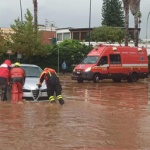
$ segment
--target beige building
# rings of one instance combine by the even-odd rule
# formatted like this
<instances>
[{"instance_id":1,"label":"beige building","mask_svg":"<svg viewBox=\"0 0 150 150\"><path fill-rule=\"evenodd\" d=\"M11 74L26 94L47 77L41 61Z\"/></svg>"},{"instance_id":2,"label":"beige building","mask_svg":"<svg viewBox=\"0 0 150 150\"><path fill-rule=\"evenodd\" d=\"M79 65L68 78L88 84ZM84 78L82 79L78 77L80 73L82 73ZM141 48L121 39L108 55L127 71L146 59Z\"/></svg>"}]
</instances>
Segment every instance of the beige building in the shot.
<instances>
[{"instance_id":1,"label":"beige building","mask_svg":"<svg viewBox=\"0 0 150 150\"><path fill-rule=\"evenodd\" d=\"M14 31L10 28L0 28L3 33L14 33Z\"/></svg>"},{"instance_id":2,"label":"beige building","mask_svg":"<svg viewBox=\"0 0 150 150\"><path fill-rule=\"evenodd\" d=\"M14 31L10 28L0 28L0 37L5 38L7 38L5 36L7 35L5 34L14 33Z\"/></svg>"},{"instance_id":3,"label":"beige building","mask_svg":"<svg viewBox=\"0 0 150 150\"><path fill-rule=\"evenodd\" d=\"M43 32L42 33L42 40L43 44L52 44L53 41L52 41L56 36L56 32L54 27L39 26L39 31ZM0 28L0 37L5 38L6 38L6 35L10 33L14 33L14 31L10 28Z\"/></svg>"}]
</instances>

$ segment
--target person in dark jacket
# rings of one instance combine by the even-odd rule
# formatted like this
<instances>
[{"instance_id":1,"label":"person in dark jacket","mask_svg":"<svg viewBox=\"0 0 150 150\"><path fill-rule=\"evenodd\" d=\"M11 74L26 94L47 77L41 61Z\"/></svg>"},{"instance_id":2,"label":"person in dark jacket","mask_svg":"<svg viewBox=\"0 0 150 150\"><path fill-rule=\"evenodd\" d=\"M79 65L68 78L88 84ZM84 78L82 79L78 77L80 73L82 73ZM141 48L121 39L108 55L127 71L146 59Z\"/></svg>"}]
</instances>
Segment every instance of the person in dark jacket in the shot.
<instances>
[{"instance_id":1,"label":"person in dark jacket","mask_svg":"<svg viewBox=\"0 0 150 150\"><path fill-rule=\"evenodd\" d=\"M20 63L17 62L15 63L13 68L11 68L10 73L10 82L12 85L11 93L12 97L12 103L15 103L22 102L23 91L22 88L25 82L25 79L26 75L24 69L23 70L20 66Z\"/></svg>"},{"instance_id":2,"label":"person in dark jacket","mask_svg":"<svg viewBox=\"0 0 150 150\"><path fill-rule=\"evenodd\" d=\"M6 59L0 66L0 84L2 87L2 91L1 100L3 101L7 100L7 95L6 97L8 83L9 83L10 74L11 62L10 60Z\"/></svg>"},{"instance_id":3,"label":"person in dark jacket","mask_svg":"<svg viewBox=\"0 0 150 150\"><path fill-rule=\"evenodd\" d=\"M64 103L63 96L62 98L61 92L62 90L60 82L55 70L51 68L45 68L43 72L41 74L39 78L39 83L37 84L39 88L40 88L44 80L45 80L47 87L47 94L51 103L56 103L54 95L55 92L57 99L62 106Z\"/></svg>"}]
</instances>

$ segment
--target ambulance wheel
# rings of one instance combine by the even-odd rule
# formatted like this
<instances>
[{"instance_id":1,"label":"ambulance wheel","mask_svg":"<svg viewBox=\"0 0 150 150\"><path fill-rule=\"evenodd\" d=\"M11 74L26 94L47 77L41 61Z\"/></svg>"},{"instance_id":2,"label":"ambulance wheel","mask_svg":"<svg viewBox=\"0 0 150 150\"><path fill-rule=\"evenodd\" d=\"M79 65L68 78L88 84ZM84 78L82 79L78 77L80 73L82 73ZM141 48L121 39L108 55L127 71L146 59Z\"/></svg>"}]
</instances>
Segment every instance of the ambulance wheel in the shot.
<instances>
[{"instance_id":1,"label":"ambulance wheel","mask_svg":"<svg viewBox=\"0 0 150 150\"><path fill-rule=\"evenodd\" d=\"M132 73L131 76L126 80L129 82L136 82L138 79L138 75L136 73Z\"/></svg>"},{"instance_id":2,"label":"ambulance wheel","mask_svg":"<svg viewBox=\"0 0 150 150\"><path fill-rule=\"evenodd\" d=\"M78 79L78 81L77 79L78 83L83 83L83 79Z\"/></svg>"},{"instance_id":3,"label":"ambulance wheel","mask_svg":"<svg viewBox=\"0 0 150 150\"><path fill-rule=\"evenodd\" d=\"M99 74L95 74L93 78L93 82L95 83L99 83L100 81L100 75Z\"/></svg>"}]
</instances>

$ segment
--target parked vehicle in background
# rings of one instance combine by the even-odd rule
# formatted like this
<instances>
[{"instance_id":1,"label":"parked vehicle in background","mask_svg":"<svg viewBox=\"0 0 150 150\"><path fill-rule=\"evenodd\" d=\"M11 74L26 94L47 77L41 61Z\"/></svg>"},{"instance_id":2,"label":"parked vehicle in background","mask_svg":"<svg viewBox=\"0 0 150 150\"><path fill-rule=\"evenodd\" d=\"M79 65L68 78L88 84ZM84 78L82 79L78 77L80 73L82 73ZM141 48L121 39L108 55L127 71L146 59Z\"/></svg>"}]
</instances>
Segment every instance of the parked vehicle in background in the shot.
<instances>
[{"instance_id":1,"label":"parked vehicle in background","mask_svg":"<svg viewBox=\"0 0 150 150\"><path fill-rule=\"evenodd\" d=\"M45 82L43 82L42 87L39 89L37 85L39 77L42 71L42 70L39 66L35 65L27 64L21 64L21 67L25 70L26 76L25 85L24 83L23 90L23 98L26 98L24 99L33 101L44 100L48 100L47 92L47 88Z\"/></svg>"},{"instance_id":2,"label":"parked vehicle in background","mask_svg":"<svg viewBox=\"0 0 150 150\"><path fill-rule=\"evenodd\" d=\"M121 80L126 80L129 82L136 82L138 79L143 78L143 79L148 77L149 72L148 65L148 58L146 48L134 47L125 46L121 46L103 45L101 44L97 46L87 54L87 56L82 60L80 64L79 64L74 68L72 76L71 75L72 80L77 80L78 82L82 82L85 80L93 80L95 83L101 81L99 80L107 79L111 79L115 82L121 82Z\"/></svg>"}]
</instances>

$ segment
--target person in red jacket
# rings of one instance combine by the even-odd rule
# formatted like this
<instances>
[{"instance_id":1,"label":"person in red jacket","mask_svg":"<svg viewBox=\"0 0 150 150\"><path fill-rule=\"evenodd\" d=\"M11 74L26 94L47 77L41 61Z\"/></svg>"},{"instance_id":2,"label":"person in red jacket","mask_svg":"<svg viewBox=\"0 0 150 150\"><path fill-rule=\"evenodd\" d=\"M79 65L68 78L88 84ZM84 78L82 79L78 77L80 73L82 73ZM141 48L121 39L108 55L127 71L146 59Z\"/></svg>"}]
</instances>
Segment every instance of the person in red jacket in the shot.
<instances>
[{"instance_id":1,"label":"person in red jacket","mask_svg":"<svg viewBox=\"0 0 150 150\"><path fill-rule=\"evenodd\" d=\"M12 103L22 102L23 91L22 88L25 82L25 78L26 76L24 69L23 70L20 66L20 63L17 62L15 63L13 68L11 68L10 73L10 81L12 85L11 93L12 97Z\"/></svg>"},{"instance_id":2,"label":"person in red jacket","mask_svg":"<svg viewBox=\"0 0 150 150\"><path fill-rule=\"evenodd\" d=\"M39 79L39 83L37 84L40 89L41 86L43 81L45 80L47 87L47 94L51 103L56 103L54 95L55 92L57 99L62 106L64 103L63 96L62 98L61 92L62 90L60 82L55 70L51 68L45 68L43 72L41 74Z\"/></svg>"},{"instance_id":3,"label":"person in red jacket","mask_svg":"<svg viewBox=\"0 0 150 150\"><path fill-rule=\"evenodd\" d=\"M2 91L1 100L3 101L7 100L7 95L6 97L8 83L9 81L10 74L11 62L10 60L6 59L0 66L0 84L2 87Z\"/></svg>"}]
</instances>

